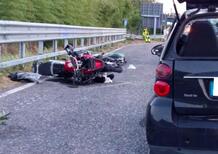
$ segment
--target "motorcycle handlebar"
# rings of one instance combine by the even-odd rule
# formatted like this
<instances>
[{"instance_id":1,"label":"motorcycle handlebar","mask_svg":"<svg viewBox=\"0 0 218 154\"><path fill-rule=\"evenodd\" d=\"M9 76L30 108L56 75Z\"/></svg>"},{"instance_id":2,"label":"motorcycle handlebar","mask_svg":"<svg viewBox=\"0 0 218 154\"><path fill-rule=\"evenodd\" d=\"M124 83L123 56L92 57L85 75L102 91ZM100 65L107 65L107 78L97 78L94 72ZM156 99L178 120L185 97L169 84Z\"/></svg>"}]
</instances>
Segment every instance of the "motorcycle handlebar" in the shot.
<instances>
[{"instance_id":1,"label":"motorcycle handlebar","mask_svg":"<svg viewBox=\"0 0 218 154\"><path fill-rule=\"evenodd\" d=\"M73 45L71 44L70 44L66 45L67 46L63 49L68 53L66 54L71 55L74 56L72 54L74 53L74 49L75 49Z\"/></svg>"}]
</instances>

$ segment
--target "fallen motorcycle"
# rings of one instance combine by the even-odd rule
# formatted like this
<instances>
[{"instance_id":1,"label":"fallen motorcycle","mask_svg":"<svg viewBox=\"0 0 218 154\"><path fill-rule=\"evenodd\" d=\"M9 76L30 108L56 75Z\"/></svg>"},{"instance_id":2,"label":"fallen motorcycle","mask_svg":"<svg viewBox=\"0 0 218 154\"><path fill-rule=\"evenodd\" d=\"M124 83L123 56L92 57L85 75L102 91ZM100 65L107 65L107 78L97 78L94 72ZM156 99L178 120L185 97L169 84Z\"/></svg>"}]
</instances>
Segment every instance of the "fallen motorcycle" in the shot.
<instances>
[{"instance_id":1,"label":"fallen motorcycle","mask_svg":"<svg viewBox=\"0 0 218 154\"><path fill-rule=\"evenodd\" d=\"M93 55L88 52L82 52L74 51L74 47L70 44L68 44L65 48L69 58L68 60L64 61L51 60L51 61L43 63L36 62L33 67L35 72L39 73L40 75L49 76L62 77L66 79L72 79L73 82L77 84L84 84L94 82L111 82L115 75L111 74L107 74L112 72L121 73L122 71L122 67L118 65L114 62L104 61L104 59L94 57Z\"/></svg>"}]
</instances>

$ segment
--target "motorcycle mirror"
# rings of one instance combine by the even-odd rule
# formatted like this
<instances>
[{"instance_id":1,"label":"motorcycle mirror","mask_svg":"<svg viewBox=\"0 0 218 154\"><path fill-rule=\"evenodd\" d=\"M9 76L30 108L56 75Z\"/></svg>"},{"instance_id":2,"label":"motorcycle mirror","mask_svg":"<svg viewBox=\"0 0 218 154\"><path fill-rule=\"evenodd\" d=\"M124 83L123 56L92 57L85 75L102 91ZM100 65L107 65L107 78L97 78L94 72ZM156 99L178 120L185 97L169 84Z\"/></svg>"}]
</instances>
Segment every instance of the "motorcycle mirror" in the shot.
<instances>
[{"instance_id":1,"label":"motorcycle mirror","mask_svg":"<svg viewBox=\"0 0 218 154\"><path fill-rule=\"evenodd\" d=\"M73 45L69 44L68 45L67 44L65 48L64 48L68 55L70 55L74 50L74 49Z\"/></svg>"}]
</instances>

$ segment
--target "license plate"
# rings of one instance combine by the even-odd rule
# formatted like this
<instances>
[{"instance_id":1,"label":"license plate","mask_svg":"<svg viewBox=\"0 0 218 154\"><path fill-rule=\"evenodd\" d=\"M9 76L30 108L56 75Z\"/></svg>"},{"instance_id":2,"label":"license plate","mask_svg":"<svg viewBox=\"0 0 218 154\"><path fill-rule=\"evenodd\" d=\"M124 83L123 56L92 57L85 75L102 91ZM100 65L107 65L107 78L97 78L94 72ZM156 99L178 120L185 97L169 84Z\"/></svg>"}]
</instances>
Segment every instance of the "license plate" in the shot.
<instances>
[{"instance_id":1,"label":"license plate","mask_svg":"<svg viewBox=\"0 0 218 154\"><path fill-rule=\"evenodd\" d=\"M210 96L214 96L217 97L218 95L218 78L214 78L214 80L210 82Z\"/></svg>"}]
</instances>

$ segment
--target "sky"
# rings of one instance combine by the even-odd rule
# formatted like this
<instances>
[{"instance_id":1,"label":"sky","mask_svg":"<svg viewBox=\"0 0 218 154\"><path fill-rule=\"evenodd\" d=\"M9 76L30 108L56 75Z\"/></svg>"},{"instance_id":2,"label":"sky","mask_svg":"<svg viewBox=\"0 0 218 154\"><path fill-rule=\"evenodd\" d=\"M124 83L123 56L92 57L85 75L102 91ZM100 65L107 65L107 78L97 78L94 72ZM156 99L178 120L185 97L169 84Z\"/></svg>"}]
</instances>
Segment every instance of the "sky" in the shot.
<instances>
[{"instance_id":1,"label":"sky","mask_svg":"<svg viewBox=\"0 0 218 154\"><path fill-rule=\"evenodd\" d=\"M164 13L174 13L173 0L157 0L157 2L163 3L164 7ZM178 12L181 14L185 11L186 7L185 3L181 4L176 1L178 0L175 0L175 1L177 5Z\"/></svg>"}]
</instances>

